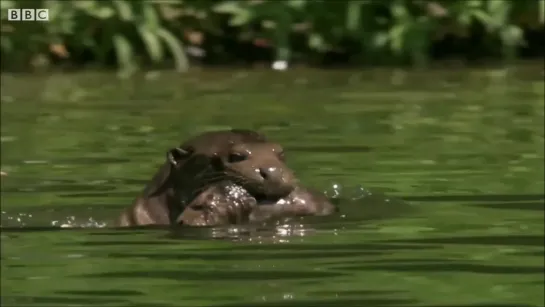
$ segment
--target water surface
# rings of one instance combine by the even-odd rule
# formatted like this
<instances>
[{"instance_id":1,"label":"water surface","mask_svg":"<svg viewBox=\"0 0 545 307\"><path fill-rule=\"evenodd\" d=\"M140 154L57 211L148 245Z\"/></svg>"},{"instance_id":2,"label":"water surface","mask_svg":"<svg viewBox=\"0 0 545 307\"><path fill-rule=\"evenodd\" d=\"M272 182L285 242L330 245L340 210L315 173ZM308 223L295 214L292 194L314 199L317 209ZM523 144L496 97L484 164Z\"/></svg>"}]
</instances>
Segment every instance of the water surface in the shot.
<instances>
[{"instance_id":1,"label":"water surface","mask_svg":"<svg viewBox=\"0 0 545 307\"><path fill-rule=\"evenodd\" d=\"M544 296L544 165L544 95L542 75L529 71L516 71L512 74L487 70L460 71L416 73L387 72L295 71L284 73L232 71L198 72L183 76L170 74L150 75L122 81L100 74L37 76L2 76L1 105L1 140L2 196L1 306L479 306L543 306ZM296 220L277 227L258 229L184 229L173 232L162 229L113 230L105 228L124 206L128 206L163 160L166 150L197 132L230 127L257 129L286 146L289 162L304 184L331 192L335 184L342 198L341 215L324 219ZM60 229L61 223L86 227L81 229ZM406 210L404 200L415 210Z\"/></svg>"}]
</instances>

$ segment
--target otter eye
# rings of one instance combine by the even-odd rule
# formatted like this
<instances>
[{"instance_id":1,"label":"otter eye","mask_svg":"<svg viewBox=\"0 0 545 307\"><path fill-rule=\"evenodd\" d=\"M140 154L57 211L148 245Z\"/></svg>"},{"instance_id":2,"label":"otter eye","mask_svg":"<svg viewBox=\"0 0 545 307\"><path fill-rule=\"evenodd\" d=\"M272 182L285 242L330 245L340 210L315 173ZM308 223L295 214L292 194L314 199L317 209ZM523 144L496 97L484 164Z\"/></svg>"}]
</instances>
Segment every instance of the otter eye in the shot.
<instances>
[{"instance_id":1,"label":"otter eye","mask_svg":"<svg viewBox=\"0 0 545 307\"><path fill-rule=\"evenodd\" d=\"M230 163L234 163L243 161L247 159L247 155L245 155L241 153L230 153L228 157L228 162Z\"/></svg>"},{"instance_id":2,"label":"otter eye","mask_svg":"<svg viewBox=\"0 0 545 307\"><path fill-rule=\"evenodd\" d=\"M284 151L281 151L277 153L277 155L280 160L284 161L285 157Z\"/></svg>"}]
</instances>

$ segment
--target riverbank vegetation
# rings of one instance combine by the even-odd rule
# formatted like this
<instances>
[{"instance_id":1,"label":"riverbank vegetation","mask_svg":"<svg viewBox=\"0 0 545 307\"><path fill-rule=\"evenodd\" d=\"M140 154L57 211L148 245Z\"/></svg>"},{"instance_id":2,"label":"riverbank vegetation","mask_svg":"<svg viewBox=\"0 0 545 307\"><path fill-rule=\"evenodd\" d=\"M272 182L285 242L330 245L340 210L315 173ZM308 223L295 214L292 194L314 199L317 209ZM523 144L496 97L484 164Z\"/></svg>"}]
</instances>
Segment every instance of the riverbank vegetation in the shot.
<instances>
[{"instance_id":1,"label":"riverbank vegetation","mask_svg":"<svg viewBox=\"0 0 545 307\"><path fill-rule=\"evenodd\" d=\"M408 65L422 67L436 61L455 59L464 63L492 60L511 61L518 58L542 57L544 53L542 46L545 0L478 0L450 1L398 0L378 1L318 0L201 0L197 1L167 0L134 1L130 0L42 0L28 1L2 0L1 57L3 71L58 67L79 69L85 67L115 68L124 73L131 73L142 67L149 69L168 68L185 71L192 65L220 65L269 64L274 61L285 61L313 66L331 66ZM7 21L8 8L49 8L49 22Z\"/></svg>"}]
</instances>

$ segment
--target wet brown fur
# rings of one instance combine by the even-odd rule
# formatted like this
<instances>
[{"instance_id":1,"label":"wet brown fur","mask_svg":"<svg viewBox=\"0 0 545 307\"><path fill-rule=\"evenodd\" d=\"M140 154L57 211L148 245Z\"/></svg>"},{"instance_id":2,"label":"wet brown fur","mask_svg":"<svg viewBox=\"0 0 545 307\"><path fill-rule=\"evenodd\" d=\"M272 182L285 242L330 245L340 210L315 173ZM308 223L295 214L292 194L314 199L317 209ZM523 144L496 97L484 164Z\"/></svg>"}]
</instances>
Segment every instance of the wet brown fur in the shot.
<instances>
[{"instance_id":1,"label":"wet brown fur","mask_svg":"<svg viewBox=\"0 0 545 307\"><path fill-rule=\"evenodd\" d=\"M284 164L282 147L277 144L271 143L261 134L248 130L228 130L207 132L194 137L167 153L167 159L132 205L123 212L118 220L118 226L129 226L183 224L198 226L238 223L261 219L281 213L289 213L305 215L319 215L331 213L334 208L325 196L307 190L299 186L297 180L290 169ZM279 199L279 203L259 207L250 192L261 194ZM235 199L229 196L229 186L234 184L243 186L247 193ZM236 158L240 154L248 154L247 158L240 161L231 162L232 157ZM260 169L264 171L263 176L258 174Z\"/></svg>"}]
</instances>

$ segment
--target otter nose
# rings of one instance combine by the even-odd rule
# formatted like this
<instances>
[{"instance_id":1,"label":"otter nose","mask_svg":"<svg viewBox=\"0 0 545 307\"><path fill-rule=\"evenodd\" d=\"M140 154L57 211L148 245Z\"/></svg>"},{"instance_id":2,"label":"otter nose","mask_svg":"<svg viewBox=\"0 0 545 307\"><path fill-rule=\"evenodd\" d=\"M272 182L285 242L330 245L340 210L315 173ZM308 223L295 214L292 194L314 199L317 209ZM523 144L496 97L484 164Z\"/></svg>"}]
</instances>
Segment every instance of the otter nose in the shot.
<instances>
[{"instance_id":1,"label":"otter nose","mask_svg":"<svg viewBox=\"0 0 545 307\"><path fill-rule=\"evenodd\" d=\"M264 167L260 168L256 168L255 170L259 175L262 179L260 193L273 197L283 197L289 194L293 189L295 180L291 174L291 172L281 167Z\"/></svg>"},{"instance_id":2,"label":"otter nose","mask_svg":"<svg viewBox=\"0 0 545 307\"><path fill-rule=\"evenodd\" d=\"M263 179L266 180L270 178L272 176L277 172L278 172L277 168L273 167L270 167L266 168L260 168L259 167L258 172Z\"/></svg>"}]
</instances>

